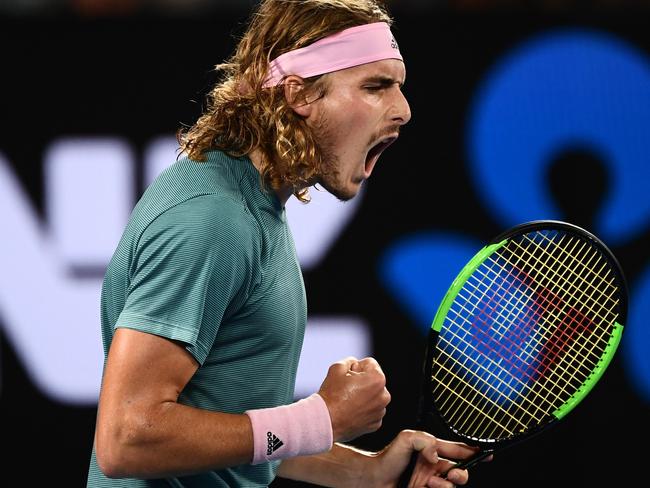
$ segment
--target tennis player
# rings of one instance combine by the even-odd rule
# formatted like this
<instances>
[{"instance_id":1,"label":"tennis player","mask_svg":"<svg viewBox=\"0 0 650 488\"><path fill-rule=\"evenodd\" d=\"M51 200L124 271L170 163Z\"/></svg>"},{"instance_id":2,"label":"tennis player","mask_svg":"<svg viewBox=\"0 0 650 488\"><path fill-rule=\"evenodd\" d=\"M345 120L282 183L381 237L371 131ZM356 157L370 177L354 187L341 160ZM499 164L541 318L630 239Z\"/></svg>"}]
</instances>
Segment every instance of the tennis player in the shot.
<instances>
[{"instance_id":1,"label":"tennis player","mask_svg":"<svg viewBox=\"0 0 650 488\"><path fill-rule=\"evenodd\" d=\"M453 465L442 458L465 459L475 451L466 445L439 440L423 432L404 430L380 453L364 452L343 443L380 428L390 398L381 368L374 359L345 358L331 366L318 392L294 403L294 385L307 317L305 291L285 213L285 204L291 196L307 202L309 187L317 183L342 200L352 199L372 173L382 152L398 138L400 129L412 116L401 89L406 77L404 61L390 27L392 21L387 11L373 0L263 0L254 11L246 31L229 61L217 67L223 75L210 94L207 109L194 126L178 134L182 155L146 190L133 212L107 270L102 288L101 315L105 364L87 487L265 487L279 476L326 486L393 487L415 451L420 451L411 486L447 487L468 482L467 471L453 469L445 480L438 476Z\"/></svg>"}]
</instances>

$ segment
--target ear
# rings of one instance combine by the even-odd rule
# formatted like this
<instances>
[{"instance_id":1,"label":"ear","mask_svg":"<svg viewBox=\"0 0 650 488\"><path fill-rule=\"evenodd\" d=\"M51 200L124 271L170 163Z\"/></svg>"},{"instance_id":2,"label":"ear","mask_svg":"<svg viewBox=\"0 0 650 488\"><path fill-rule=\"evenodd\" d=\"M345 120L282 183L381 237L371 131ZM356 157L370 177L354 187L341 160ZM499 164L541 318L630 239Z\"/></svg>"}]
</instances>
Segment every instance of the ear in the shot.
<instances>
[{"instance_id":1,"label":"ear","mask_svg":"<svg viewBox=\"0 0 650 488\"><path fill-rule=\"evenodd\" d=\"M304 90L304 81L301 77L294 75L290 75L285 79L284 86L284 94L286 99L293 110L299 115L305 118L309 117L312 111L312 105L307 102Z\"/></svg>"}]
</instances>

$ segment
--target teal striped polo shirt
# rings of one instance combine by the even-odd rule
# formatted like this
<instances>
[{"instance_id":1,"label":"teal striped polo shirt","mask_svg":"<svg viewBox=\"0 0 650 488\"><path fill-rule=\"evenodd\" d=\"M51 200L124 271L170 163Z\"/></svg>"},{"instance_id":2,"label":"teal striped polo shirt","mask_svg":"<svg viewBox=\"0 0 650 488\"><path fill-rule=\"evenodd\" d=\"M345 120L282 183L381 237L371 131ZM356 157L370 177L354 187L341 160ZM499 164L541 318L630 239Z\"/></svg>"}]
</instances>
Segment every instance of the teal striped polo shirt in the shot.
<instances>
[{"instance_id":1,"label":"teal striped polo shirt","mask_svg":"<svg viewBox=\"0 0 650 488\"><path fill-rule=\"evenodd\" d=\"M271 407L292 402L297 368L307 319L307 307L303 281L284 209L275 195L262 189L259 173L248 158L234 158L218 151L211 151L204 163L181 158L164 171L147 189L135 207L105 274L101 297L101 324L105 358L116 327L130 328L183 342L201 366L178 398L181 403L204 409L229 413L242 413L247 409ZM163 486L190 487L266 487L274 478L278 462L243 466L175 479L157 480L107 479L98 469L93 448L87 487L140 487Z\"/></svg>"}]
</instances>

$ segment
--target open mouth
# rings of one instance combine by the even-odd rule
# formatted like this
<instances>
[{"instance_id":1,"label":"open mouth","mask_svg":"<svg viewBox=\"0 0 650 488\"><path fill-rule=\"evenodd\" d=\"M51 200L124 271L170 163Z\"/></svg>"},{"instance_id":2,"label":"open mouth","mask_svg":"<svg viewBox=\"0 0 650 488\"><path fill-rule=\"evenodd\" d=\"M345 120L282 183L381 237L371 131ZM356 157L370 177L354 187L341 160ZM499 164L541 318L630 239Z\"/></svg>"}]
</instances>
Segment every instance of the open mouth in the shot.
<instances>
[{"instance_id":1,"label":"open mouth","mask_svg":"<svg viewBox=\"0 0 650 488\"><path fill-rule=\"evenodd\" d=\"M371 175L375 165L383 151L391 145L396 139L397 141L397 136L391 136L385 138L380 141L369 150L366 157L364 176L367 178Z\"/></svg>"}]
</instances>

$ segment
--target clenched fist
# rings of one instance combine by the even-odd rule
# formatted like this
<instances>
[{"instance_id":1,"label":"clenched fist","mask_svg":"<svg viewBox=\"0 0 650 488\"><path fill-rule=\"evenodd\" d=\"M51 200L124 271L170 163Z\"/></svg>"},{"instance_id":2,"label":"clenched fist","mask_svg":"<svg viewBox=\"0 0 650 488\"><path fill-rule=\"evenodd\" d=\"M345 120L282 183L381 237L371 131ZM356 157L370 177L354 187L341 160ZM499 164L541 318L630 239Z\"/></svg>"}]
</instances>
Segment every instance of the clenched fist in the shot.
<instances>
[{"instance_id":1,"label":"clenched fist","mask_svg":"<svg viewBox=\"0 0 650 488\"><path fill-rule=\"evenodd\" d=\"M328 373L318 392L325 401L331 417L334 441L347 441L368 433L376 431L380 427L391 397L386 387L386 382L384 374L376 360L372 358L367 358L360 360L350 357L335 363L329 368Z\"/></svg>"}]
</instances>

